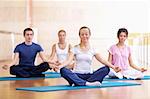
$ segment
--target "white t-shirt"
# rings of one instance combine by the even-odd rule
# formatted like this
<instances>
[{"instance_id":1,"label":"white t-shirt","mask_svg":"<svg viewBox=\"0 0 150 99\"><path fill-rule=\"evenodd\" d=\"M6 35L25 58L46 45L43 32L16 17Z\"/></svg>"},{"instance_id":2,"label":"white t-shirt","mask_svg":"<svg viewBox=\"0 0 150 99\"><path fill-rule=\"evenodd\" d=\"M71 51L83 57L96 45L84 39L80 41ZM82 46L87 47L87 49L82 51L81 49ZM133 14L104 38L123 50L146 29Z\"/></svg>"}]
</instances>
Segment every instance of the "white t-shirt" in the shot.
<instances>
[{"instance_id":1,"label":"white t-shirt","mask_svg":"<svg viewBox=\"0 0 150 99\"><path fill-rule=\"evenodd\" d=\"M59 61L62 62L66 60L68 56L69 44L66 45L65 49L60 49L57 43L56 45L56 54Z\"/></svg>"},{"instance_id":2,"label":"white t-shirt","mask_svg":"<svg viewBox=\"0 0 150 99\"><path fill-rule=\"evenodd\" d=\"M92 48L91 47L88 51L84 52L82 51L79 45L76 46L71 50L73 53L75 57L76 65L73 70L74 73L78 73L83 74L93 73L93 70L91 66L92 66L92 63L93 57L96 53L96 51Z\"/></svg>"}]
</instances>

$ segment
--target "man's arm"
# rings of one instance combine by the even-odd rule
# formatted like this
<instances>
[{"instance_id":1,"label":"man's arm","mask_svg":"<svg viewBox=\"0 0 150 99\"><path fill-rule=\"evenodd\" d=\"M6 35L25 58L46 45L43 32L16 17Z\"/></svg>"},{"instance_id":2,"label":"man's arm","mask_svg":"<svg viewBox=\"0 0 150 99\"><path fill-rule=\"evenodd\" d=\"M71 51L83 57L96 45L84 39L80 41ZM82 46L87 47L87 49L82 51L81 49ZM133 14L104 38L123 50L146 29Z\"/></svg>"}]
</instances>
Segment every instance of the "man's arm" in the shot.
<instances>
[{"instance_id":1,"label":"man's arm","mask_svg":"<svg viewBox=\"0 0 150 99\"><path fill-rule=\"evenodd\" d=\"M10 64L6 64L3 66L1 67L6 70L8 69L8 67L18 64L17 63L19 59L19 53L14 53L14 57L11 63Z\"/></svg>"},{"instance_id":2,"label":"man's arm","mask_svg":"<svg viewBox=\"0 0 150 99\"><path fill-rule=\"evenodd\" d=\"M43 62L48 62L48 61L43 51L42 51L38 53L40 54L39 55Z\"/></svg>"}]
</instances>

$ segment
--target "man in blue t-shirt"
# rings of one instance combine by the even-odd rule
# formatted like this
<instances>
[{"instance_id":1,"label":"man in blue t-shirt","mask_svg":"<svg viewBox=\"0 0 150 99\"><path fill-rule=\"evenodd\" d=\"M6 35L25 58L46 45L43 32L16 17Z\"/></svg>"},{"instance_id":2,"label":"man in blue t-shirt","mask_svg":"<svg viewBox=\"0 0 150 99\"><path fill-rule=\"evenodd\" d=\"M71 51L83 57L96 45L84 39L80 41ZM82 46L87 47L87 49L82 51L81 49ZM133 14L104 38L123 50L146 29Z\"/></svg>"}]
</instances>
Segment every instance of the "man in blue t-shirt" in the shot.
<instances>
[{"instance_id":1,"label":"man in blue t-shirt","mask_svg":"<svg viewBox=\"0 0 150 99\"><path fill-rule=\"evenodd\" d=\"M22 43L18 45L17 45L14 51L14 57L13 61L9 64L3 66L4 69L8 69L6 68L10 67L10 74L15 75L17 76L15 77L44 77L45 75L41 73L47 71L48 69L52 69L49 65L47 61L47 60L44 55L43 50L40 45L32 42L34 33L32 29L30 28L26 28L23 33L25 40L26 41ZM43 63L39 64L41 65L35 66L34 64L36 56L39 53L40 58L43 60ZM16 65L18 62L19 59L19 63L20 64Z\"/></svg>"}]
</instances>

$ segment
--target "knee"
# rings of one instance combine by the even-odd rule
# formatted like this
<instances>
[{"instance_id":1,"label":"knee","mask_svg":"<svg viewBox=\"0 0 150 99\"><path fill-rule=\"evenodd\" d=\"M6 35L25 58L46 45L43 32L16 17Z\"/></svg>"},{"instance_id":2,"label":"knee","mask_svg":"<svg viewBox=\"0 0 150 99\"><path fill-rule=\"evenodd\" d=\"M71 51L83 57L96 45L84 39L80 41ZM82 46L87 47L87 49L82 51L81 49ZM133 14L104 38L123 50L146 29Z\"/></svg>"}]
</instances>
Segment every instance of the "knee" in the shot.
<instances>
[{"instance_id":1,"label":"knee","mask_svg":"<svg viewBox=\"0 0 150 99\"><path fill-rule=\"evenodd\" d=\"M10 67L10 71L11 70L14 71L12 70L17 70L17 66L14 65Z\"/></svg>"},{"instance_id":2,"label":"knee","mask_svg":"<svg viewBox=\"0 0 150 99\"><path fill-rule=\"evenodd\" d=\"M105 70L107 74L110 72L110 68L107 66L105 66Z\"/></svg>"},{"instance_id":3,"label":"knee","mask_svg":"<svg viewBox=\"0 0 150 99\"><path fill-rule=\"evenodd\" d=\"M64 67L60 69L60 73L62 76L66 74L67 74L68 69Z\"/></svg>"},{"instance_id":4,"label":"knee","mask_svg":"<svg viewBox=\"0 0 150 99\"><path fill-rule=\"evenodd\" d=\"M14 65L10 67L10 74L13 74L19 70L20 69L16 66Z\"/></svg>"},{"instance_id":5,"label":"knee","mask_svg":"<svg viewBox=\"0 0 150 99\"><path fill-rule=\"evenodd\" d=\"M49 65L48 62L44 62L40 64L42 67L48 70L49 69Z\"/></svg>"},{"instance_id":6,"label":"knee","mask_svg":"<svg viewBox=\"0 0 150 99\"><path fill-rule=\"evenodd\" d=\"M39 65L48 66L49 66L48 62L44 62Z\"/></svg>"}]
</instances>

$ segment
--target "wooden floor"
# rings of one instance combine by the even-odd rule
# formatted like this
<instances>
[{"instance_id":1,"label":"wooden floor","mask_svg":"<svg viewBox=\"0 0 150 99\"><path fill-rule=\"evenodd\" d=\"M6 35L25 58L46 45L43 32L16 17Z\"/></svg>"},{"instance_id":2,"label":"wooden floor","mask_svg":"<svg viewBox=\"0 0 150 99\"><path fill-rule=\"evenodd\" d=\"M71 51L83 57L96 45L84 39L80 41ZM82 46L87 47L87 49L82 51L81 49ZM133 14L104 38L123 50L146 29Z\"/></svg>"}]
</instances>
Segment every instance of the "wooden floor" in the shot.
<instances>
[{"instance_id":1,"label":"wooden floor","mask_svg":"<svg viewBox=\"0 0 150 99\"><path fill-rule=\"evenodd\" d=\"M129 82L135 82L143 84L139 86L120 87L107 88L95 89L84 89L67 91L63 91L47 92L34 92L22 91L16 90L16 88L21 87L25 87L42 86L46 86L63 84L67 84L67 82L62 78L57 78L53 79L47 79L31 80L13 81L0 81L0 99L150 99L150 80L136 81L126 81ZM8 72L3 70L0 67L0 72L1 72L0 76L8 76Z\"/></svg>"}]
</instances>

